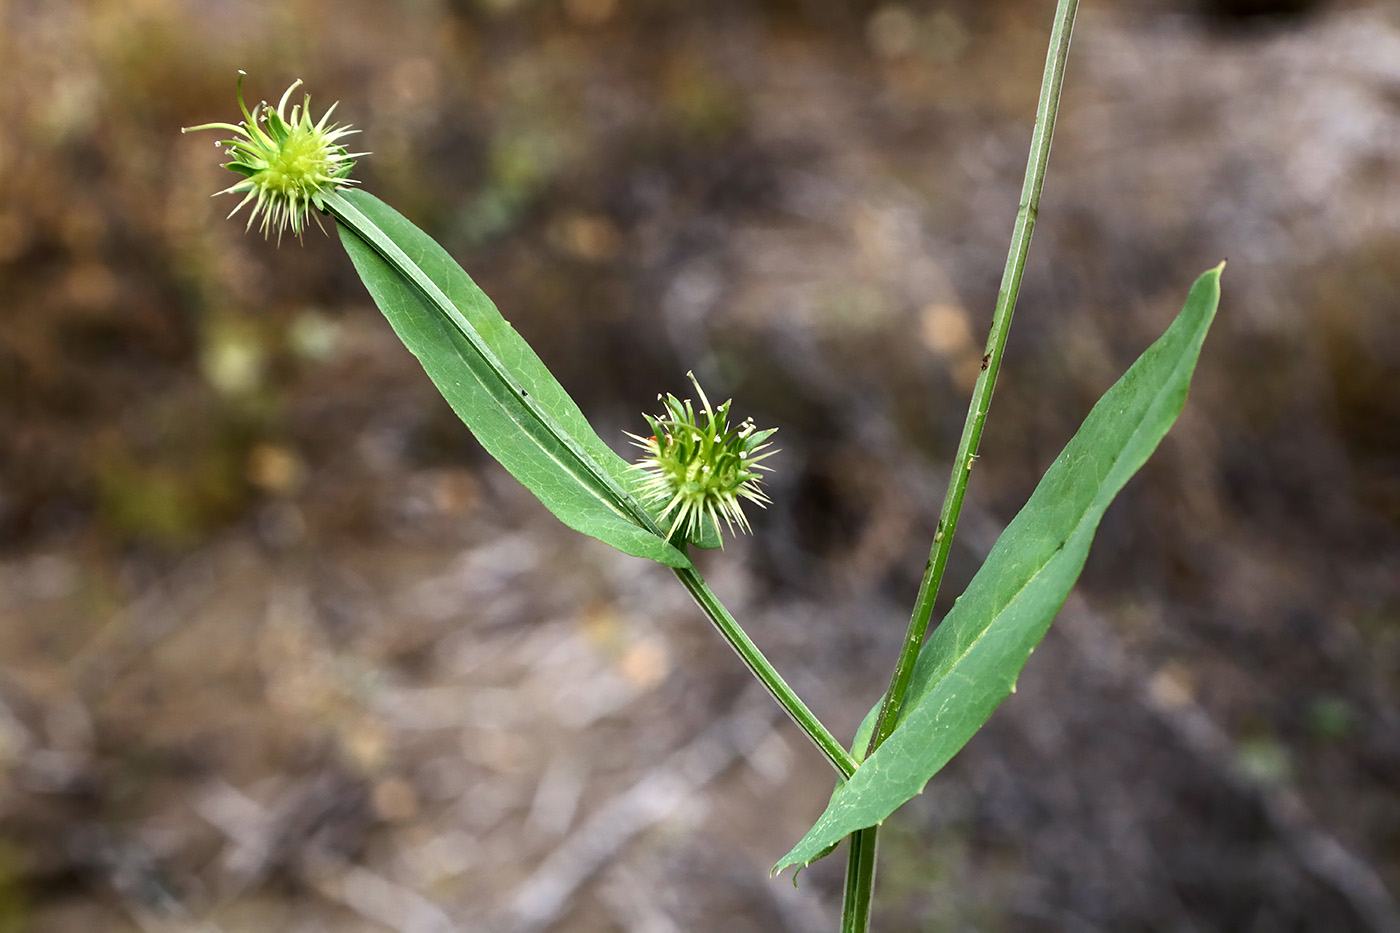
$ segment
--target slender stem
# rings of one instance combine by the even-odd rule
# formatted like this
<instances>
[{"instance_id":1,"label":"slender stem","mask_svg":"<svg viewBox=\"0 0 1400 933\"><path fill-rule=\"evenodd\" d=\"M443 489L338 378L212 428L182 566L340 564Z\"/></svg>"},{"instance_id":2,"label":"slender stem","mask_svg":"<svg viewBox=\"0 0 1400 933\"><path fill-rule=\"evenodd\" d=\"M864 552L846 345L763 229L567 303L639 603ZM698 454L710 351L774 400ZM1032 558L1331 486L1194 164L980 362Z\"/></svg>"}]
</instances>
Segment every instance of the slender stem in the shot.
<instances>
[{"instance_id":1,"label":"slender stem","mask_svg":"<svg viewBox=\"0 0 1400 933\"><path fill-rule=\"evenodd\" d=\"M981 370L973 392L929 558L906 635L865 758L893 733L924 640L950 551L1004 351L1037 215L1058 109L1078 0L1058 0L1021 198ZM851 834L841 933L867 933L877 853L878 824Z\"/></svg>"},{"instance_id":2,"label":"slender stem","mask_svg":"<svg viewBox=\"0 0 1400 933\"><path fill-rule=\"evenodd\" d=\"M988 342L953 465L951 477L926 568L905 639L868 749L872 753L894 730L927 629L946 565L1004 352L1038 210L1050 150L1078 0L1059 0L1053 25L1024 184Z\"/></svg>"},{"instance_id":3,"label":"slender stem","mask_svg":"<svg viewBox=\"0 0 1400 933\"><path fill-rule=\"evenodd\" d=\"M689 568L671 568L699 606L723 637L755 676L823 754L843 778L851 777L858 763L793 691L720 602L697 571Z\"/></svg>"},{"instance_id":4,"label":"slender stem","mask_svg":"<svg viewBox=\"0 0 1400 933\"><path fill-rule=\"evenodd\" d=\"M870 927L871 909L877 852L879 824L856 831L850 834L841 929L842 933L867 933Z\"/></svg>"}]
</instances>

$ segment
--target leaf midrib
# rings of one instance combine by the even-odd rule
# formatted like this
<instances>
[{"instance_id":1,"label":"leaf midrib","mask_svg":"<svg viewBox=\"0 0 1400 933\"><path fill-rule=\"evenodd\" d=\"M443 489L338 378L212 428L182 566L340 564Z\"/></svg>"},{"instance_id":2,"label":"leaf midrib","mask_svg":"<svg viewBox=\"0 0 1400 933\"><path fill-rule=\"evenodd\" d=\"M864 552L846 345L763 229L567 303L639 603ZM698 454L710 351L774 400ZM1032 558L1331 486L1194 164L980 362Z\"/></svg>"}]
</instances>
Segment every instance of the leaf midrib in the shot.
<instances>
[{"instance_id":1,"label":"leaf midrib","mask_svg":"<svg viewBox=\"0 0 1400 933\"><path fill-rule=\"evenodd\" d=\"M605 494L599 497L613 511L621 517L665 539L665 536L647 511L638 504L537 402L491 350L482 337L420 264L381 230L377 224L337 192L324 197L324 206L334 214L340 212L342 221L389 264L399 269L414 286L454 327L467 341L492 372L573 459L573 464L543 444L542 449L562 469L591 486L600 485ZM529 429L517 416L517 410L511 405L501 405L507 416L524 430ZM489 393L490 388L477 376L478 380Z\"/></svg>"}]
</instances>

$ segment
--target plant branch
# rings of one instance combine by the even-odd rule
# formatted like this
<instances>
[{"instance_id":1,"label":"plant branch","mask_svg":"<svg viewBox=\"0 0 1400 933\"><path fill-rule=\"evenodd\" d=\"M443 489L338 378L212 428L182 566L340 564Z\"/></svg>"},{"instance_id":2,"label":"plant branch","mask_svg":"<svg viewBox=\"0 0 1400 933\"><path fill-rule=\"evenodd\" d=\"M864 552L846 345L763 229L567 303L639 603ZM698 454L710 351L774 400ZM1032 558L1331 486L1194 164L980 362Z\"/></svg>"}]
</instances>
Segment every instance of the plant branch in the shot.
<instances>
[{"instance_id":1,"label":"plant branch","mask_svg":"<svg viewBox=\"0 0 1400 933\"><path fill-rule=\"evenodd\" d=\"M975 385L926 569L904 641L865 756L869 757L895 728L928 627L950 551L1008 337L1039 206L1055 126L1078 0L1058 0L1049 46L1021 198L981 370ZM859 830L851 835L842 918L842 933L865 933L869 928L879 824Z\"/></svg>"},{"instance_id":2,"label":"plant branch","mask_svg":"<svg viewBox=\"0 0 1400 933\"><path fill-rule=\"evenodd\" d=\"M871 909L877 852L879 824L853 832L848 838L849 845L844 894L841 933L867 933L870 927Z\"/></svg>"},{"instance_id":3,"label":"plant branch","mask_svg":"<svg viewBox=\"0 0 1400 933\"><path fill-rule=\"evenodd\" d=\"M698 572L692 568L671 568L721 635L754 675L822 753L843 778L850 777L858 766L855 760L811 711L777 672L721 603Z\"/></svg>"},{"instance_id":4,"label":"plant branch","mask_svg":"<svg viewBox=\"0 0 1400 933\"><path fill-rule=\"evenodd\" d=\"M1078 0L1058 0L1021 198L981 370L973 393L928 562L902 648L866 755L873 752L894 730L928 627L951 547L1002 359L1036 220L1058 109Z\"/></svg>"}]
</instances>

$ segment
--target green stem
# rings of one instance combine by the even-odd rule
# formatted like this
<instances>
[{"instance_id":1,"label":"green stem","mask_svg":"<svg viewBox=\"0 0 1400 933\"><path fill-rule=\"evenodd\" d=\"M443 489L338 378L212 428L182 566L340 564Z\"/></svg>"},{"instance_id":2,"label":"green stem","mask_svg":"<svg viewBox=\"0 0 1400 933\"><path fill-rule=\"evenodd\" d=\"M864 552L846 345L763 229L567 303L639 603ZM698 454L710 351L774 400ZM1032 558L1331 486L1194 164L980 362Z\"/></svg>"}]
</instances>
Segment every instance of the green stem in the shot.
<instances>
[{"instance_id":1,"label":"green stem","mask_svg":"<svg viewBox=\"0 0 1400 933\"><path fill-rule=\"evenodd\" d=\"M951 548L1007 340L1037 215L1055 126L1078 0L1058 0L1051 36L1023 188L983 362L973 392L928 561L905 638L866 753L867 758L894 731L925 638ZM868 928L875 869L878 825L851 834L841 933L864 933Z\"/></svg>"},{"instance_id":2,"label":"green stem","mask_svg":"<svg viewBox=\"0 0 1400 933\"><path fill-rule=\"evenodd\" d=\"M854 772L858 764L848 751L840 744L783 679L716 597L695 568L671 568L721 635L756 677L843 777L848 779Z\"/></svg>"},{"instance_id":3,"label":"green stem","mask_svg":"<svg viewBox=\"0 0 1400 933\"><path fill-rule=\"evenodd\" d=\"M922 647L951 547L1002 359L1036 220L1058 109L1078 0L1059 0L1053 25L1021 199L985 353L953 464L950 482L907 633L872 736L867 757L891 734L897 723L916 660Z\"/></svg>"},{"instance_id":4,"label":"green stem","mask_svg":"<svg viewBox=\"0 0 1400 933\"><path fill-rule=\"evenodd\" d=\"M850 835L843 904L841 933L865 933L869 930L877 851L879 824L856 831Z\"/></svg>"}]
</instances>

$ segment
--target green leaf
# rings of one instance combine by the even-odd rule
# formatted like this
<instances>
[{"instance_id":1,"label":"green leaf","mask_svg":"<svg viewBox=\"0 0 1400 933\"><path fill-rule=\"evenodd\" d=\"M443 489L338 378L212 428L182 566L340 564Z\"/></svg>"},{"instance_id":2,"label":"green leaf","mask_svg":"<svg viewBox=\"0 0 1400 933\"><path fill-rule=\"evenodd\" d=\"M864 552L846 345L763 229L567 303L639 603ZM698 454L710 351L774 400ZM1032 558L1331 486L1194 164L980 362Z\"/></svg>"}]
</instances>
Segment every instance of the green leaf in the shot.
<instances>
[{"instance_id":1,"label":"green leaf","mask_svg":"<svg viewBox=\"0 0 1400 933\"><path fill-rule=\"evenodd\" d=\"M1197 279L1177 320L1097 403L1077 433L1049 468L1026 505L1005 530L969 586L925 645L917 662L899 725L885 742L835 792L827 808L804 838L773 869L809 864L835 842L858 829L878 824L923 789L928 780L961 749L1011 691L1032 650L1041 641L1083 567L1095 530L1112 499L1149 456L1181 412L1203 340L1218 306L1220 266Z\"/></svg>"},{"instance_id":2,"label":"green leaf","mask_svg":"<svg viewBox=\"0 0 1400 933\"><path fill-rule=\"evenodd\" d=\"M677 567L690 567L687 556L670 544L632 492L637 475L591 428L581 411L537 356L459 265L431 238L383 202L363 191L350 190L326 196L322 206L336 217L343 245L375 302L445 398L485 449L565 524L627 553Z\"/></svg>"}]
</instances>

